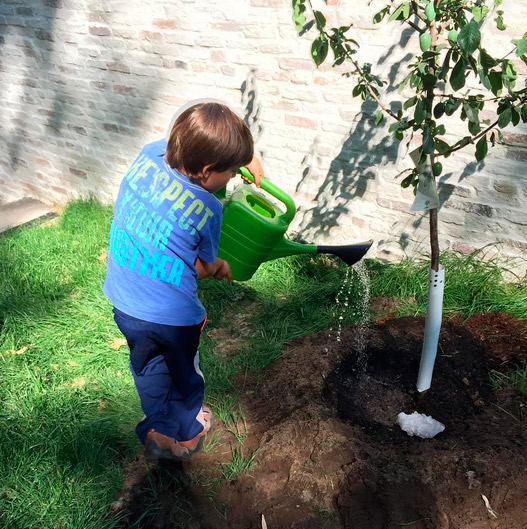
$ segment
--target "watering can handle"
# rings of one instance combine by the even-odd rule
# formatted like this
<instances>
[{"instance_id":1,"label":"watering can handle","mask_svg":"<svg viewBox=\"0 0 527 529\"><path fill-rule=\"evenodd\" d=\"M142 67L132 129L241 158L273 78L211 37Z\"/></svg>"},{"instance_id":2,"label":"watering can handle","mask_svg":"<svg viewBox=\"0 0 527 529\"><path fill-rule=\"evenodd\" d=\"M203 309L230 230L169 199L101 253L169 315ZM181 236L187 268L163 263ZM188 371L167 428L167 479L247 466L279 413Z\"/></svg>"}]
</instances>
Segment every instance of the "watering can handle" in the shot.
<instances>
[{"instance_id":1,"label":"watering can handle","mask_svg":"<svg viewBox=\"0 0 527 529\"><path fill-rule=\"evenodd\" d=\"M291 222L295 215L296 211L296 207L291 197L284 191L272 183L267 178L261 177L261 188L268 193L281 202L286 206L286 212L280 217L287 223ZM243 177L254 183L254 177L246 167L240 167L238 171Z\"/></svg>"}]
</instances>

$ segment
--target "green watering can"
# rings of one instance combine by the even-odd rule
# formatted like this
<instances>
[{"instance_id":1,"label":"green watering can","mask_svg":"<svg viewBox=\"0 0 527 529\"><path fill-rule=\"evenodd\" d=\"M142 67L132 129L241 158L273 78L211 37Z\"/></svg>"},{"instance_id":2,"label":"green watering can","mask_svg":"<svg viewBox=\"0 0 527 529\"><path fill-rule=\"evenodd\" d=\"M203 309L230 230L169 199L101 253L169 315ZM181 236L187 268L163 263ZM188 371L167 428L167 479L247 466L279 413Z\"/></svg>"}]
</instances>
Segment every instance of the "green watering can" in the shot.
<instances>
[{"instance_id":1,"label":"green watering can","mask_svg":"<svg viewBox=\"0 0 527 529\"><path fill-rule=\"evenodd\" d=\"M266 179L261 178L261 189L280 201L286 208L285 212L278 208L260 193L255 191L252 186L240 185L229 195L224 187L214 194L223 204L223 215L218 255L229 263L234 280L243 281L250 279L263 262L291 255L324 253L336 255L350 266L359 261L373 244L372 240L351 245L341 246L325 246L298 243L288 240L284 236L296 212L296 206L289 195ZM254 176L243 166L238 172L254 183Z\"/></svg>"}]
</instances>

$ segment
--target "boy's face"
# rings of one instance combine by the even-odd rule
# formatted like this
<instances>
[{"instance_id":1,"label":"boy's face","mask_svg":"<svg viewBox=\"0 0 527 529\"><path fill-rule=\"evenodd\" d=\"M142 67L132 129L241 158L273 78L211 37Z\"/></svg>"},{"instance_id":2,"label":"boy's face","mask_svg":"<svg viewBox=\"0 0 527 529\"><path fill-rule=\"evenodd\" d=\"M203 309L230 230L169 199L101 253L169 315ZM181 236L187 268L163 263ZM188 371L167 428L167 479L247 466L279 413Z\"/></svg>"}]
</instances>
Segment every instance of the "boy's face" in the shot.
<instances>
[{"instance_id":1,"label":"boy's face","mask_svg":"<svg viewBox=\"0 0 527 529\"><path fill-rule=\"evenodd\" d=\"M219 172L215 171L209 171L205 166L203 173L200 184L203 188L211 193L213 193L226 186L230 179L234 177L237 173L238 167Z\"/></svg>"}]
</instances>

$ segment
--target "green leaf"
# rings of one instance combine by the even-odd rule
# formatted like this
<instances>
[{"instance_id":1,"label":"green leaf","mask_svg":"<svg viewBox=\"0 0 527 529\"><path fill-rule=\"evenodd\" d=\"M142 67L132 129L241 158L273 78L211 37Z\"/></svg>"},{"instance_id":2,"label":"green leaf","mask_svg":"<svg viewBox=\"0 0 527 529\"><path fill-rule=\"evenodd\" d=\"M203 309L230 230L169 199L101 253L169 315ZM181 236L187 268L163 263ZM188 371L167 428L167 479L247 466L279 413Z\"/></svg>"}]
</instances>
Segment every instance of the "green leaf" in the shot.
<instances>
[{"instance_id":1,"label":"green leaf","mask_svg":"<svg viewBox=\"0 0 527 529\"><path fill-rule=\"evenodd\" d=\"M454 67L450 79L450 83L452 87L455 91L459 90L465 86L465 79L466 63L465 58L461 57Z\"/></svg>"},{"instance_id":2,"label":"green leaf","mask_svg":"<svg viewBox=\"0 0 527 529\"><path fill-rule=\"evenodd\" d=\"M446 105L443 103L441 102L437 104L434 109L434 116L436 119L440 119L442 117L445 112Z\"/></svg>"},{"instance_id":3,"label":"green leaf","mask_svg":"<svg viewBox=\"0 0 527 529\"><path fill-rule=\"evenodd\" d=\"M316 22L317 28L319 31L323 31L325 27L326 23L326 19L322 12L318 11L314 11L315 20Z\"/></svg>"},{"instance_id":4,"label":"green leaf","mask_svg":"<svg viewBox=\"0 0 527 529\"><path fill-rule=\"evenodd\" d=\"M514 88L517 77L517 73L513 63L509 60L504 60L502 63L502 78L503 86L511 90Z\"/></svg>"},{"instance_id":5,"label":"green leaf","mask_svg":"<svg viewBox=\"0 0 527 529\"><path fill-rule=\"evenodd\" d=\"M436 86L437 82L437 80L436 76L430 73L426 73L422 78L423 83L423 87L426 89L432 89Z\"/></svg>"},{"instance_id":6,"label":"green leaf","mask_svg":"<svg viewBox=\"0 0 527 529\"><path fill-rule=\"evenodd\" d=\"M425 111L424 104L422 99L419 99L416 106L414 114L414 121L415 119L416 124L420 124L424 121L425 117Z\"/></svg>"},{"instance_id":7,"label":"green leaf","mask_svg":"<svg viewBox=\"0 0 527 529\"><path fill-rule=\"evenodd\" d=\"M390 8L388 7L386 7L384 8L376 14L374 15L373 19L373 23L377 24L381 22L389 12Z\"/></svg>"},{"instance_id":8,"label":"green leaf","mask_svg":"<svg viewBox=\"0 0 527 529\"><path fill-rule=\"evenodd\" d=\"M311 49L311 54L314 61L317 67L323 63L327 56L329 48L328 40L324 37L321 36L313 41Z\"/></svg>"},{"instance_id":9,"label":"green leaf","mask_svg":"<svg viewBox=\"0 0 527 529\"><path fill-rule=\"evenodd\" d=\"M463 109L464 109L468 119L472 122L479 123L479 113L478 109L473 107L467 102L466 101L463 105Z\"/></svg>"},{"instance_id":10,"label":"green leaf","mask_svg":"<svg viewBox=\"0 0 527 529\"><path fill-rule=\"evenodd\" d=\"M384 115L382 110L377 110L375 114L375 124L376 126L380 125L383 121L384 119Z\"/></svg>"},{"instance_id":11,"label":"green leaf","mask_svg":"<svg viewBox=\"0 0 527 529\"><path fill-rule=\"evenodd\" d=\"M446 104L445 107L445 113L449 116L453 115L454 112L458 109L461 104L461 101L454 99L449 99Z\"/></svg>"},{"instance_id":12,"label":"green leaf","mask_svg":"<svg viewBox=\"0 0 527 529\"><path fill-rule=\"evenodd\" d=\"M414 175L412 174L403 179L400 185L404 188L408 188L412 183L414 178Z\"/></svg>"},{"instance_id":13,"label":"green leaf","mask_svg":"<svg viewBox=\"0 0 527 529\"><path fill-rule=\"evenodd\" d=\"M510 107L508 107L500 113L498 120L498 125L500 128L504 128L511 122L512 118L512 111Z\"/></svg>"},{"instance_id":14,"label":"green leaf","mask_svg":"<svg viewBox=\"0 0 527 529\"><path fill-rule=\"evenodd\" d=\"M475 122L469 121L468 125L468 129L470 133L474 136L478 134L481 130L481 126L480 126L479 122Z\"/></svg>"},{"instance_id":15,"label":"green leaf","mask_svg":"<svg viewBox=\"0 0 527 529\"><path fill-rule=\"evenodd\" d=\"M306 9L305 5L305 0L292 0L292 4L293 10L292 18L295 24L297 32L302 32L305 24L306 20L304 13Z\"/></svg>"},{"instance_id":16,"label":"green leaf","mask_svg":"<svg viewBox=\"0 0 527 529\"><path fill-rule=\"evenodd\" d=\"M478 27L477 23L475 21L471 21L471 22L465 25L461 30L458 37L458 43L463 53L468 56L472 54L478 47L481 41L481 34Z\"/></svg>"},{"instance_id":17,"label":"green leaf","mask_svg":"<svg viewBox=\"0 0 527 529\"><path fill-rule=\"evenodd\" d=\"M527 103L525 106L524 104L521 110L521 114L522 120L524 123L527 122Z\"/></svg>"},{"instance_id":18,"label":"green leaf","mask_svg":"<svg viewBox=\"0 0 527 529\"><path fill-rule=\"evenodd\" d=\"M479 74L480 81L483 85L483 86L489 90L492 90L492 86L490 80L488 76L483 69L479 69L478 72L478 76Z\"/></svg>"},{"instance_id":19,"label":"green leaf","mask_svg":"<svg viewBox=\"0 0 527 529\"><path fill-rule=\"evenodd\" d=\"M489 9L488 7L483 5L484 6L477 6L473 7L472 12L474 19L477 23L481 22L487 15L489 13Z\"/></svg>"},{"instance_id":20,"label":"green leaf","mask_svg":"<svg viewBox=\"0 0 527 529\"><path fill-rule=\"evenodd\" d=\"M404 110L406 110L411 107L415 105L417 102L417 97L415 96L407 100L403 105Z\"/></svg>"},{"instance_id":21,"label":"green leaf","mask_svg":"<svg viewBox=\"0 0 527 529\"><path fill-rule=\"evenodd\" d=\"M497 25L497 28L502 31L504 31L507 27L507 26L504 22L504 20L502 14L499 14L496 18L495 20Z\"/></svg>"},{"instance_id":22,"label":"green leaf","mask_svg":"<svg viewBox=\"0 0 527 529\"><path fill-rule=\"evenodd\" d=\"M355 97L359 96L364 90L364 86L359 84L354 87L352 92L352 96Z\"/></svg>"},{"instance_id":23,"label":"green leaf","mask_svg":"<svg viewBox=\"0 0 527 529\"><path fill-rule=\"evenodd\" d=\"M408 18L410 14L410 3L408 2L404 2L398 6L389 18L389 21L400 20L404 20Z\"/></svg>"},{"instance_id":24,"label":"green leaf","mask_svg":"<svg viewBox=\"0 0 527 529\"><path fill-rule=\"evenodd\" d=\"M315 20L310 20L310 21L304 24L301 31L299 31L300 35L302 35L308 32L315 24Z\"/></svg>"},{"instance_id":25,"label":"green leaf","mask_svg":"<svg viewBox=\"0 0 527 529\"><path fill-rule=\"evenodd\" d=\"M436 148L439 153L443 153L449 150L450 149L450 145L448 143L443 140L437 138L434 140L435 146Z\"/></svg>"},{"instance_id":26,"label":"green leaf","mask_svg":"<svg viewBox=\"0 0 527 529\"><path fill-rule=\"evenodd\" d=\"M527 53L527 39L519 39L517 40L512 40L512 43L516 45L517 49L516 50L516 55L520 56L526 53Z\"/></svg>"},{"instance_id":27,"label":"green leaf","mask_svg":"<svg viewBox=\"0 0 527 529\"><path fill-rule=\"evenodd\" d=\"M486 136L484 136L477 142L476 147L476 161L480 161L484 159L488 152L488 144Z\"/></svg>"},{"instance_id":28,"label":"green leaf","mask_svg":"<svg viewBox=\"0 0 527 529\"><path fill-rule=\"evenodd\" d=\"M512 116L512 122L514 126L517 126L519 123L521 118L519 109L515 107L513 107L511 108Z\"/></svg>"},{"instance_id":29,"label":"green leaf","mask_svg":"<svg viewBox=\"0 0 527 529\"><path fill-rule=\"evenodd\" d=\"M489 80L491 85L491 90L494 95L499 96L501 95L501 93L503 86L502 76L501 72L491 71L488 75Z\"/></svg>"},{"instance_id":30,"label":"green leaf","mask_svg":"<svg viewBox=\"0 0 527 529\"><path fill-rule=\"evenodd\" d=\"M479 61L482 67L486 70L488 70L492 68L497 65L499 61L495 59L486 52L483 48L480 52Z\"/></svg>"}]
</instances>

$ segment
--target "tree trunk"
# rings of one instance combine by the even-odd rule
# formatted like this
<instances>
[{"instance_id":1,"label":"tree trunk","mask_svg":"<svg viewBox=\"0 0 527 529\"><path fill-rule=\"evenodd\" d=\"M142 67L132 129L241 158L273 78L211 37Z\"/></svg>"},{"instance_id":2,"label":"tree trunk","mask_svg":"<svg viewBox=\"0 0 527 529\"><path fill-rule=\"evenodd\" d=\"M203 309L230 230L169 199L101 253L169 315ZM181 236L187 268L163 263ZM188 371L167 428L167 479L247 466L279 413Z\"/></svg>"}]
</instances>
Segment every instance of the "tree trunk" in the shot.
<instances>
[{"instance_id":1,"label":"tree trunk","mask_svg":"<svg viewBox=\"0 0 527 529\"><path fill-rule=\"evenodd\" d=\"M432 209L429 211L430 233L431 259L431 268L436 271L440 270L439 269L439 262L440 254L438 238L438 214L437 209Z\"/></svg>"},{"instance_id":2,"label":"tree trunk","mask_svg":"<svg viewBox=\"0 0 527 529\"><path fill-rule=\"evenodd\" d=\"M421 359L417 383L417 389L420 395L424 395L430 387L437 350L440 330L442 321L442 315L444 280L444 270L440 264L440 252L438 238L438 209L434 208L429 210L431 258L431 263L429 273L429 281L427 310ZM438 34L435 21L430 21L429 26L431 38L431 48L435 51L438 41ZM427 89L427 98L429 105L429 111L433 116L434 92L434 87ZM436 69L435 58L430 57L429 64L430 73L435 74ZM435 153L430 153L430 168L433 173L429 176L435 179L433 168L435 160ZM436 9L441 0L435 0Z\"/></svg>"}]
</instances>

